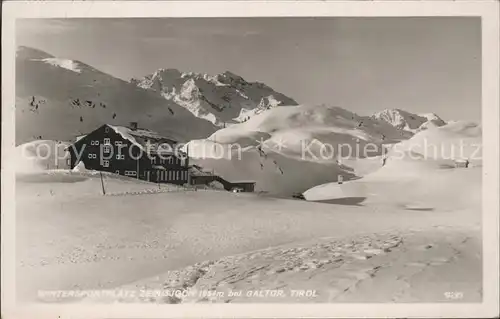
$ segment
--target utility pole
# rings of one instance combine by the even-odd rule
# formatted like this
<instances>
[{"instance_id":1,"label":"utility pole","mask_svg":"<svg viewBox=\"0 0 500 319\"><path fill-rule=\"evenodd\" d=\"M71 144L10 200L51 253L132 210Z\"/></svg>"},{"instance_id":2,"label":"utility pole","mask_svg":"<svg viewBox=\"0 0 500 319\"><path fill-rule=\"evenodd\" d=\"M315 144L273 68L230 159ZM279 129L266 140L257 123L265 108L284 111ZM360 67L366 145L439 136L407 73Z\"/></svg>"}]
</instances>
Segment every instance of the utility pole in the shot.
<instances>
[{"instance_id":1,"label":"utility pole","mask_svg":"<svg viewBox=\"0 0 500 319\"><path fill-rule=\"evenodd\" d=\"M106 194L104 185L102 171L100 171L100 177L102 188L103 195L104 195Z\"/></svg>"},{"instance_id":2,"label":"utility pole","mask_svg":"<svg viewBox=\"0 0 500 319\"><path fill-rule=\"evenodd\" d=\"M139 159L137 159L137 169L136 167L137 171L136 178L139 179Z\"/></svg>"}]
</instances>

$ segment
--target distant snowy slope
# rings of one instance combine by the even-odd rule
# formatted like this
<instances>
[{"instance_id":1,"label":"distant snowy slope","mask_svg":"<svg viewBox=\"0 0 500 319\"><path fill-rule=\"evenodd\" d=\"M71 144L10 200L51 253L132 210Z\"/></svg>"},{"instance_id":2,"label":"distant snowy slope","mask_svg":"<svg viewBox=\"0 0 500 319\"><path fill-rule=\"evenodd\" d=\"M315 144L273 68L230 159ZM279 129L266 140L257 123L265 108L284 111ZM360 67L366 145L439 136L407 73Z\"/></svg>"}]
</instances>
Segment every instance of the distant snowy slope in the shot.
<instances>
[{"instance_id":1,"label":"distant snowy slope","mask_svg":"<svg viewBox=\"0 0 500 319\"><path fill-rule=\"evenodd\" d=\"M440 127L437 127L419 132L410 139L395 146L393 152L402 151L410 151L421 155L425 158L430 159L458 160L467 159L472 163L480 164L482 160L482 126L476 123L467 121L457 121Z\"/></svg>"},{"instance_id":2,"label":"distant snowy slope","mask_svg":"<svg viewBox=\"0 0 500 319\"><path fill-rule=\"evenodd\" d=\"M354 197L365 198L363 204L381 203L408 209L434 210L438 207L446 209L472 207L476 209L481 206L481 168L482 164L481 155L482 144L481 135L481 125L469 122L456 122L444 126L430 129L420 132L410 139L397 144L389 151L386 164L377 170L357 180L340 185L333 183L319 185L306 191L304 194L307 200L338 200L344 198ZM455 167L455 159L468 158L472 164L467 168Z\"/></svg>"},{"instance_id":3,"label":"distant snowy slope","mask_svg":"<svg viewBox=\"0 0 500 319\"><path fill-rule=\"evenodd\" d=\"M81 73L78 62L76 62L72 60L67 59L49 58L45 59L36 60L34 59L31 61L41 61L49 64L55 66L63 68L77 73Z\"/></svg>"},{"instance_id":4,"label":"distant snowy slope","mask_svg":"<svg viewBox=\"0 0 500 319\"><path fill-rule=\"evenodd\" d=\"M140 127L144 127L178 140L183 141L205 137L214 132L216 128L212 123L194 116L183 107L156 94L102 72L79 61L54 57L42 51L26 47L19 47L16 56L16 145L37 139L60 140L73 140L76 135L89 132L105 123L120 125L127 125L130 121L138 122Z\"/></svg>"},{"instance_id":5,"label":"distant snowy slope","mask_svg":"<svg viewBox=\"0 0 500 319\"><path fill-rule=\"evenodd\" d=\"M340 145L350 145L353 154L358 143L363 151L364 144L371 143L379 146L379 151L381 145L394 143L411 137L412 133L399 130L385 122L356 114L342 108L323 105L300 105L296 106L278 107L258 115L243 123L218 130L207 139L225 144L234 143L239 143L243 140L253 140L253 145L257 145L262 139L268 146L272 147L277 144L283 144L282 152L291 156L302 158L303 150L310 150L314 156L319 157L322 148L325 155L332 145L336 151ZM363 152L359 152L356 157L365 157ZM374 152L370 156L378 155ZM326 158L327 161L335 158Z\"/></svg>"},{"instance_id":6,"label":"distant snowy slope","mask_svg":"<svg viewBox=\"0 0 500 319\"><path fill-rule=\"evenodd\" d=\"M381 165L381 160L371 160L383 153L383 144L392 144L409 138L414 134L396 128L383 121L361 116L341 108L323 105L317 106L300 105L296 106L279 106L257 115L242 123L218 130L207 139L203 140L191 141L188 146L190 156L197 158L196 162L203 167L214 169L217 174L229 179L257 180L256 189L278 194L290 194L294 192L302 192L312 185L328 181L336 181L341 174L345 180L353 179L359 171L369 172Z\"/></svg>"},{"instance_id":7,"label":"distant snowy slope","mask_svg":"<svg viewBox=\"0 0 500 319\"><path fill-rule=\"evenodd\" d=\"M154 91L162 95L165 99L173 101L182 106L198 117L206 119L218 125L241 122L267 109L280 105L297 105L297 102L281 93L277 92L265 84L257 82L247 82L241 77L228 71L217 75L212 75L189 72L182 72L176 69L159 69L159 70L141 79L132 79L131 82L140 87Z\"/></svg>"},{"instance_id":8,"label":"distant snowy slope","mask_svg":"<svg viewBox=\"0 0 500 319\"><path fill-rule=\"evenodd\" d=\"M432 127L437 127L447 124L440 117L433 113L419 114L415 114L399 109L387 109L380 112L375 113L372 117L375 119L382 120L386 122L399 129L414 132Z\"/></svg>"}]
</instances>

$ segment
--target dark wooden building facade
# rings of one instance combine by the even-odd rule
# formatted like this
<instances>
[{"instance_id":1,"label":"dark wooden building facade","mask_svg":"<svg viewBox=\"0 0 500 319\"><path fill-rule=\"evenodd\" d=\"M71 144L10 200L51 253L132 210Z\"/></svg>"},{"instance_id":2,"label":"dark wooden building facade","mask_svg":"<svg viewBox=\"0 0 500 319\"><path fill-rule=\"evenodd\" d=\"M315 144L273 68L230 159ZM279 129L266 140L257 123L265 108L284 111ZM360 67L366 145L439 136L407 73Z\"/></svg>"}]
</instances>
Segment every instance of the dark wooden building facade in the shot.
<instances>
[{"instance_id":1,"label":"dark wooden building facade","mask_svg":"<svg viewBox=\"0 0 500 319\"><path fill-rule=\"evenodd\" d=\"M129 127L105 124L85 136L81 136L67 149L70 154L70 167L74 168L82 161L86 169L110 172L152 182L180 184L190 183L189 168L189 159L187 155L176 148L177 142L154 132L144 129L139 129L136 122L132 122Z\"/></svg>"}]
</instances>

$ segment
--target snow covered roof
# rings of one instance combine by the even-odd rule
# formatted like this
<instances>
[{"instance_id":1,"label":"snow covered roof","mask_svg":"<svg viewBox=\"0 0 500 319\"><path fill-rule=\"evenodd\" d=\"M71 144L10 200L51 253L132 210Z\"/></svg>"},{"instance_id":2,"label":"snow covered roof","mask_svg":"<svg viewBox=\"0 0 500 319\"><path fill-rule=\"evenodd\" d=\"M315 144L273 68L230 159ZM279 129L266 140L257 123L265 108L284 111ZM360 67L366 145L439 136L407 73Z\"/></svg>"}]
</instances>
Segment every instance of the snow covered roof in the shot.
<instances>
[{"instance_id":1,"label":"snow covered roof","mask_svg":"<svg viewBox=\"0 0 500 319\"><path fill-rule=\"evenodd\" d=\"M200 166L194 165L189 167L190 174L193 176L211 176L213 175L212 172L204 171L203 170Z\"/></svg>"},{"instance_id":2,"label":"snow covered roof","mask_svg":"<svg viewBox=\"0 0 500 319\"><path fill-rule=\"evenodd\" d=\"M257 181L249 180L243 180L241 181L231 181L232 184L255 184L256 182Z\"/></svg>"},{"instance_id":3,"label":"snow covered roof","mask_svg":"<svg viewBox=\"0 0 500 319\"><path fill-rule=\"evenodd\" d=\"M166 170L166 168L164 166L160 165L153 165L152 167L153 169Z\"/></svg>"},{"instance_id":4,"label":"snow covered roof","mask_svg":"<svg viewBox=\"0 0 500 319\"><path fill-rule=\"evenodd\" d=\"M156 132L146 129L140 129L142 128L134 129L123 126L105 124L124 139L130 141L134 145L138 147L143 151L150 153L173 154L177 152L182 155L187 155L185 152L175 149L175 146L178 142L170 138L162 136ZM77 136L75 143L89 135L90 133ZM69 149L71 145L70 145L65 149Z\"/></svg>"},{"instance_id":5,"label":"snow covered roof","mask_svg":"<svg viewBox=\"0 0 500 319\"><path fill-rule=\"evenodd\" d=\"M111 125L107 124L112 129L123 138L129 141L140 148L144 151L155 152L172 152L174 149L168 146L173 146L178 143L175 140L162 136L155 132L145 129L132 129L128 127Z\"/></svg>"}]
</instances>

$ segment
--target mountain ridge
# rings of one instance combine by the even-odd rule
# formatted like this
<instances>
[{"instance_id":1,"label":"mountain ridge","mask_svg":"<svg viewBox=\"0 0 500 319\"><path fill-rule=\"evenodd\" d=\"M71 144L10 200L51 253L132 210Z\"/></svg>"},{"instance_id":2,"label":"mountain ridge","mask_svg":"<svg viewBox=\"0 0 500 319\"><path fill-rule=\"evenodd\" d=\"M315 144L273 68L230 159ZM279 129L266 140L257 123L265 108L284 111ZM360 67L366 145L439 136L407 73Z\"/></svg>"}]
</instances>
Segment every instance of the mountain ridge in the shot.
<instances>
[{"instance_id":1,"label":"mountain ridge","mask_svg":"<svg viewBox=\"0 0 500 319\"><path fill-rule=\"evenodd\" d=\"M139 126L143 126L181 142L204 137L214 132L216 128L212 123L194 116L183 107L147 90L138 87L77 60L57 58L41 50L20 46L16 52L16 145L37 139L62 140L73 140L76 135L89 132L103 124L127 125L131 122L139 122Z\"/></svg>"},{"instance_id":2,"label":"mountain ridge","mask_svg":"<svg viewBox=\"0 0 500 319\"><path fill-rule=\"evenodd\" d=\"M185 72L172 68L161 68L151 74L147 75L140 79L132 78L130 82L142 88L157 92L167 100L171 100L184 107L196 116L207 120L219 126L230 124L240 123L261 112L279 105L299 105L295 100L273 89L269 86L260 82L248 82L242 77L229 71L214 75L194 72Z\"/></svg>"},{"instance_id":3,"label":"mountain ridge","mask_svg":"<svg viewBox=\"0 0 500 319\"><path fill-rule=\"evenodd\" d=\"M447 123L442 119L435 113L425 113L417 114L406 111L398 108L393 109L386 109L375 113L370 117L375 119L384 121L399 129L411 132L416 133L422 130L428 129L430 127L441 127Z\"/></svg>"}]
</instances>

